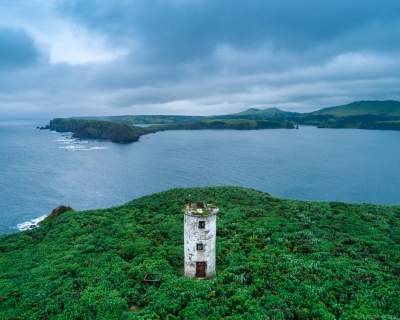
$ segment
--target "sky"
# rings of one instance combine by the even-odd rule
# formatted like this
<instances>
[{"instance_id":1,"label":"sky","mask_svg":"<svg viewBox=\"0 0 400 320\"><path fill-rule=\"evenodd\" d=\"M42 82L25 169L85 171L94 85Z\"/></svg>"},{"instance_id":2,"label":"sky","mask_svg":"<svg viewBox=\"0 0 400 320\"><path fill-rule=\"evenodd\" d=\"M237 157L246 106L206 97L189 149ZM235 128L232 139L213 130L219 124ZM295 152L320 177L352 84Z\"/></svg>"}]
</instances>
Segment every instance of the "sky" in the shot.
<instances>
[{"instance_id":1,"label":"sky","mask_svg":"<svg viewBox=\"0 0 400 320\"><path fill-rule=\"evenodd\" d=\"M359 100L373 100L400 99L400 0L392 0L150 0L0 0L0 118L17 118L98 115L145 114L220 114L240 111L252 107L262 108L273 107L302 112Z\"/></svg>"}]
</instances>

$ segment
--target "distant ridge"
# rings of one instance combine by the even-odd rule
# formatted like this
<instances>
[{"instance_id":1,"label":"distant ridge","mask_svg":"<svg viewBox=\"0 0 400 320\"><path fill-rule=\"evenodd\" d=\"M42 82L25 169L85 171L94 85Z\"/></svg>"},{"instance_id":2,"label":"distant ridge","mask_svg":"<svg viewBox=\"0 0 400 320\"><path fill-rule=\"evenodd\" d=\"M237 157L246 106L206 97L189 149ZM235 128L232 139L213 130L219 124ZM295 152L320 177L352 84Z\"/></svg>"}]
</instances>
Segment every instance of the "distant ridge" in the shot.
<instances>
[{"instance_id":1,"label":"distant ridge","mask_svg":"<svg viewBox=\"0 0 400 320\"><path fill-rule=\"evenodd\" d=\"M308 113L301 113L284 111L276 107L261 109L253 107L241 112L215 117L223 117L234 116L232 117L245 116L270 117L305 116L328 115L337 117L358 116L372 115L375 116L389 116L400 117L400 102L395 100L386 100L382 101L378 100L366 100L362 101L356 101L348 104L324 108Z\"/></svg>"},{"instance_id":2,"label":"distant ridge","mask_svg":"<svg viewBox=\"0 0 400 320\"><path fill-rule=\"evenodd\" d=\"M276 107L272 107L270 108L262 109L254 108L250 108L244 111L238 113L232 114L235 115L247 115L251 114L268 115L280 115L288 113Z\"/></svg>"},{"instance_id":3,"label":"distant ridge","mask_svg":"<svg viewBox=\"0 0 400 320\"><path fill-rule=\"evenodd\" d=\"M378 101L358 101L343 105L325 108L318 110L309 114L316 115L331 115L336 117L359 116L369 115L382 116L400 116L400 102L394 100Z\"/></svg>"},{"instance_id":4,"label":"distant ridge","mask_svg":"<svg viewBox=\"0 0 400 320\"><path fill-rule=\"evenodd\" d=\"M252 107L240 112L235 113L210 116L167 115L134 115L112 116L104 116L78 117L77 119L110 121L119 123L132 124L165 124L188 123L209 119L240 119L267 120L273 118L299 118L321 116L346 117L351 116L375 116L400 117L400 102L395 100L386 100L382 101L376 100L366 100L364 101L356 101L348 104L323 108L316 111L303 113L287 111L282 110L276 107L272 107L263 109Z\"/></svg>"},{"instance_id":5,"label":"distant ridge","mask_svg":"<svg viewBox=\"0 0 400 320\"><path fill-rule=\"evenodd\" d=\"M358 101L343 105L325 108L312 112L306 113L286 112L277 108L260 109L254 108L250 108L242 112L228 115L217 116L214 118L225 119L233 118L236 119L267 120L269 119L290 121L297 124L316 126L320 128L351 128L377 130L400 130L400 102L392 100L380 101Z\"/></svg>"},{"instance_id":6,"label":"distant ridge","mask_svg":"<svg viewBox=\"0 0 400 320\"><path fill-rule=\"evenodd\" d=\"M237 118L243 119L260 120L275 119L279 118L280 119L286 119L300 114L297 113L284 111L278 108L274 107L263 109L259 109L253 107L241 112L230 114L215 116L212 118L225 119L231 118L235 119L239 119Z\"/></svg>"}]
</instances>

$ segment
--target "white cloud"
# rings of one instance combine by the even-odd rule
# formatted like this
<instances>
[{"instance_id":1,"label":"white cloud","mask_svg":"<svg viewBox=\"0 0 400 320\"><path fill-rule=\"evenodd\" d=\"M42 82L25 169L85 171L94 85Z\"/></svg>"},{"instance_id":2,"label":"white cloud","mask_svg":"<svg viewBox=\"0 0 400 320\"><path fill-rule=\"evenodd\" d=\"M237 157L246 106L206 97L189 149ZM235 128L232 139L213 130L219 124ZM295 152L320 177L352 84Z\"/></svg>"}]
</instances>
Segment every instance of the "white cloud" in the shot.
<instances>
[{"instance_id":1,"label":"white cloud","mask_svg":"<svg viewBox=\"0 0 400 320\"><path fill-rule=\"evenodd\" d=\"M83 64L108 62L127 54L127 50L121 47L112 46L108 44L104 37L83 27L65 19L54 10L57 1L53 0L47 1L31 0L33 1L17 0L10 1L6 0L0 4L0 25L10 27L21 28L29 32L37 44L42 48L49 59L50 64L63 63L74 65L79 65Z\"/></svg>"},{"instance_id":2,"label":"white cloud","mask_svg":"<svg viewBox=\"0 0 400 320\"><path fill-rule=\"evenodd\" d=\"M98 63L109 62L127 54L127 51L122 48L113 48L109 47L104 39L100 36L90 32L80 27L62 22L58 22L57 27L51 34L46 34L40 30L32 30L32 32L36 38L48 48L49 52L50 63L65 63L73 65L78 65L92 63Z\"/></svg>"}]
</instances>

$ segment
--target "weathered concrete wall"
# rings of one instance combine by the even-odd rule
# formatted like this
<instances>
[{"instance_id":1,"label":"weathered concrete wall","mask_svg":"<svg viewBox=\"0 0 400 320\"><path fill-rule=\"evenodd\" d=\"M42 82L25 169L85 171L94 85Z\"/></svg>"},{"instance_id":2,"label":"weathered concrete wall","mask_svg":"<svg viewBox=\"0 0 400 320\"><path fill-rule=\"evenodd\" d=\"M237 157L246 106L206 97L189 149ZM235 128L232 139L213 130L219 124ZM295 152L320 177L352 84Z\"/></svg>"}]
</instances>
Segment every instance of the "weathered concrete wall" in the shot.
<instances>
[{"instance_id":1,"label":"weathered concrete wall","mask_svg":"<svg viewBox=\"0 0 400 320\"><path fill-rule=\"evenodd\" d=\"M216 272L216 212L208 216L204 217L195 216L187 212L184 216L184 245L185 263L184 267L186 276L191 277L196 277L196 262L200 262L203 261L207 263L206 272L206 276L207 278L215 276ZM205 229L199 229L199 222L204 220L205 224ZM204 247L201 251L197 250L197 243L203 243Z\"/></svg>"}]
</instances>

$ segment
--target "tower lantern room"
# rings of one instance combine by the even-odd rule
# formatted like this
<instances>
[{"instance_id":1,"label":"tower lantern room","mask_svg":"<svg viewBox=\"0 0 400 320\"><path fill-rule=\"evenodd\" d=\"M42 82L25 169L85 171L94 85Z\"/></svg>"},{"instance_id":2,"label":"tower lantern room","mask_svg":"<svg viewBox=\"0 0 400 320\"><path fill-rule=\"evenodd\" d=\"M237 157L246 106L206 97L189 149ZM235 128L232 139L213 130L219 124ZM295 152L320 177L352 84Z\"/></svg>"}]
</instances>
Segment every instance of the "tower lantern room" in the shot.
<instances>
[{"instance_id":1,"label":"tower lantern room","mask_svg":"<svg viewBox=\"0 0 400 320\"><path fill-rule=\"evenodd\" d=\"M186 277L197 278L210 278L216 275L216 219L219 209L213 205L200 202L188 204L185 208L184 223L184 269Z\"/></svg>"}]
</instances>

